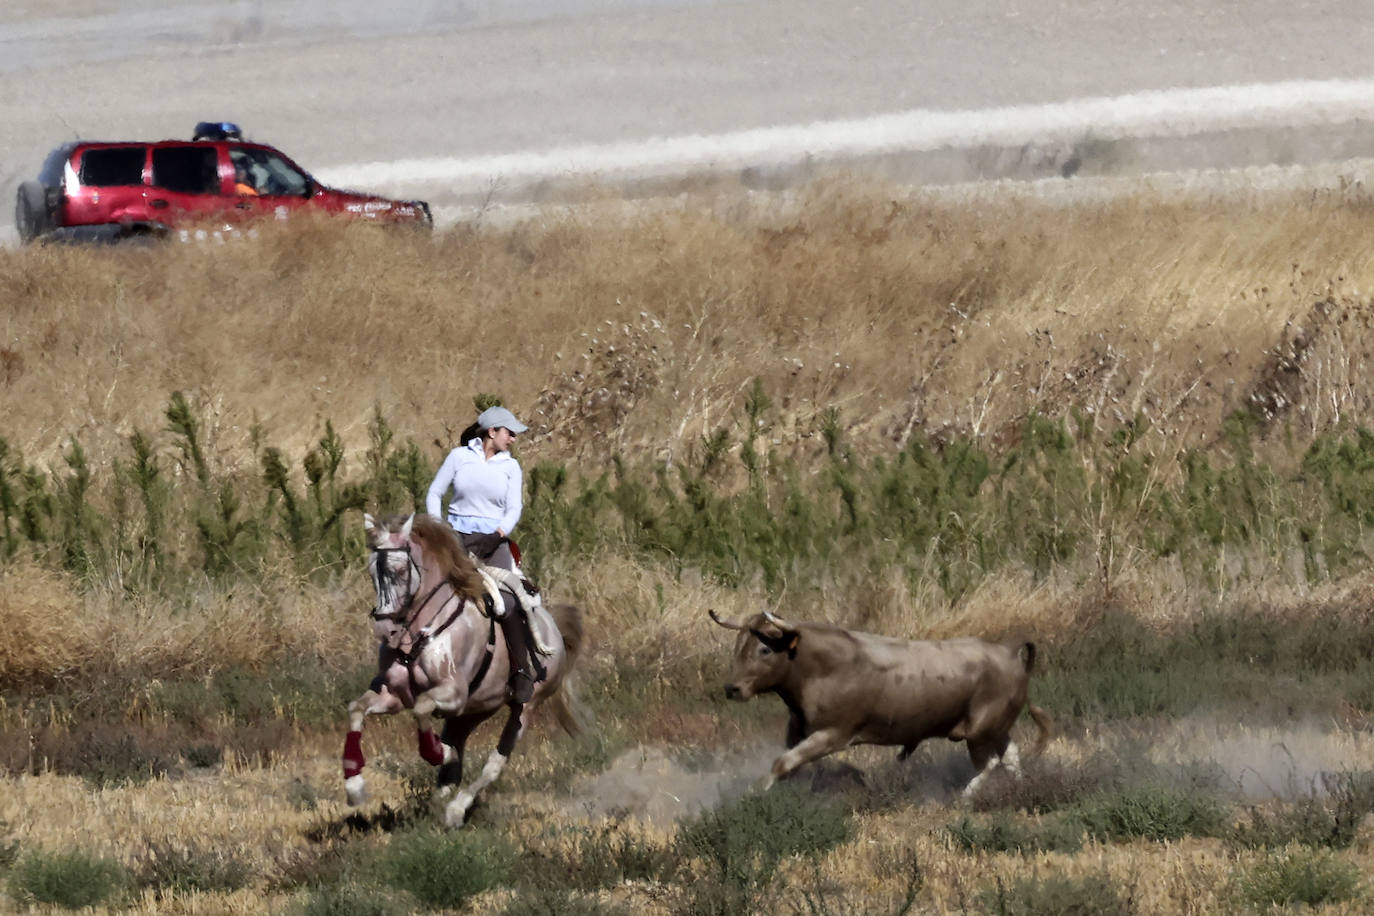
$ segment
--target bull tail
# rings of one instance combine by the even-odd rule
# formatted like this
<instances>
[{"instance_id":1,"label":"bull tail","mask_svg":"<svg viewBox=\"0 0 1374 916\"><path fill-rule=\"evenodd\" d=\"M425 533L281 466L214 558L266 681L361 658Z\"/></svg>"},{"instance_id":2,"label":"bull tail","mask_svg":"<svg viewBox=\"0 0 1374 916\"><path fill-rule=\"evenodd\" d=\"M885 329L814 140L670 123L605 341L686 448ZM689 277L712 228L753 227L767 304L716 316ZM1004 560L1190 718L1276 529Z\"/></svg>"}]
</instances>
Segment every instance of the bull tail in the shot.
<instances>
[{"instance_id":1,"label":"bull tail","mask_svg":"<svg viewBox=\"0 0 1374 916\"><path fill-rule=\"evenodd\" d=\"M1038 729L1038 734L1033 753L1039 754L1044 748L1053 732L1053 723L1051 717L1041 708L1033 704L1028 703L1026 709ZM1019 653L1027 676L1032 672L1037 658L1037 650L1035 644L1029 640L1022 645Z\"/></svg>"},{"instance_id":2,"label":"bull tail","mask_svg":"<svg viewBox=\"0 0 1374 916\"><path fill-rule=\"evenodd\" d=\"M1053 722L1050 716L1041 708L1033 704L1028 703L1026 709L1038 729L1037 738L1033 753L1038 754L1042 752L1053 732Z\"/></svg>"}]
</instances>

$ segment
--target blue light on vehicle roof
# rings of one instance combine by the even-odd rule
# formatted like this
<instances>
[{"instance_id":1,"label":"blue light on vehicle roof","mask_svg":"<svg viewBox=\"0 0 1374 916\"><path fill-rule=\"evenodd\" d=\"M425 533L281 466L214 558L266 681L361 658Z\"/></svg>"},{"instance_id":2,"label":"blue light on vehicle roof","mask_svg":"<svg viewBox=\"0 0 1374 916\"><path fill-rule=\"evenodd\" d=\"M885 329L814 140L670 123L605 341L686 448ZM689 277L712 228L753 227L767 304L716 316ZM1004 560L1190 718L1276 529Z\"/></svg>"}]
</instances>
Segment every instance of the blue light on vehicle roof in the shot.
<instances>
[{"instance_id":1,"label":"blue light on vehicle roof","mask_svg":"<svg viewBox=\"0 0 1374 916\"><path fill-rule=\"evenodd\" d=\"M216 122L203 121L196 124L193 135L193 140L235 140L242 139L242 131L236 123L226 121Z\"/></svg>"}]
</instances>

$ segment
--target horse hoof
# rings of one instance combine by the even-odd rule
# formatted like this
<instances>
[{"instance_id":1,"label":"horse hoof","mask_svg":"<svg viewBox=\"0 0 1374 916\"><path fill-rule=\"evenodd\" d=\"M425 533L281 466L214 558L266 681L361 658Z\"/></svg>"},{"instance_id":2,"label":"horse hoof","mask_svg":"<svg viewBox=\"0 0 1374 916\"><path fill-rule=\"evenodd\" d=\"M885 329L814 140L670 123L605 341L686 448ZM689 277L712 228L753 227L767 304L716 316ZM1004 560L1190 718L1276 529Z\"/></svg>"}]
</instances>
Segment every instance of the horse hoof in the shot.
<instances>
[{"instance_id":1,"label":"horse hoof","mask_svg":"<svg viewBox=\"0 0 1374 916\"><path fill-rule=\"evenodd\" d=\"M350 806L356 807L362 805L366 800L366 792L365 781L361 775L346 778L345 784L347 801Z\"/></svg>"},{"instance_id":2,"label":"horse hoof","mask_svg":"<svg viewBox=\"0 0 1374 916\"><path fill-rule=\"evenodd\" d=\"M447 827L452 828L462 827L465 823L468 814L474 799L468 792L464 791L458 794L445 808L444 822Z\"/></svg>"}]
</instances>

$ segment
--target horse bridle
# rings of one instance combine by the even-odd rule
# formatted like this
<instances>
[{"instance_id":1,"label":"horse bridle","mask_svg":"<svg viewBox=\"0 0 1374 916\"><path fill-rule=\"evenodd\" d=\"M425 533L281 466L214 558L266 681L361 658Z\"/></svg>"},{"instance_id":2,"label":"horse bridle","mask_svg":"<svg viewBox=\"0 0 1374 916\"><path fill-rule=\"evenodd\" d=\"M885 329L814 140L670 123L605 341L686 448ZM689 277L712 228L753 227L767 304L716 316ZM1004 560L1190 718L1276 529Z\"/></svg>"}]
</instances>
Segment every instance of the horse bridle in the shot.
<instances>
[{"instance_id":1,"label":"horse bridle","mask_svg":"<svg viewBox=\"0 0 1374 916\"><path fill-rule=\"evenodd\" d=\"M373 570L374 587L378 601L369 614L375 621L394 620L407 609L414 606L414 598L419 586L420 570L413 557L409 544L402 547L377 547L372 549L374 557ZM390 569L390 564L384 562L387 555L392 553L405 553L409 568L410 589L407 602L403 605L398 602L393 602L393 611L384 614L380 612L384 598L394 594L394 575Z\"/></svg>"},{"instance_id":2,"label":"horse bridle","mask_svg":"<svg viewBox=\"0 0 1374 916\"><path fill-rule=\"evenodd\" d=\"M401 547L374 547L373 579L378 601L369 615L376 621L395 621L403 615L402 626L407 628L419 613L435 596L444 585L448 584L446 580L439 581L418 604L415 600L421 577L421 572L412 554L411 548L409 544ZM384 556L391 553L405 553L409 569L409 593L404 604L396 604L390 613L380 613L384 593L394 593L394 583L389 564L383 564ZM384 565L387 569L387 576L382 573ZM463 606L460 600L459 609ZM452 618L444 626L452 622Z\"/></svg>"}]
</instances>

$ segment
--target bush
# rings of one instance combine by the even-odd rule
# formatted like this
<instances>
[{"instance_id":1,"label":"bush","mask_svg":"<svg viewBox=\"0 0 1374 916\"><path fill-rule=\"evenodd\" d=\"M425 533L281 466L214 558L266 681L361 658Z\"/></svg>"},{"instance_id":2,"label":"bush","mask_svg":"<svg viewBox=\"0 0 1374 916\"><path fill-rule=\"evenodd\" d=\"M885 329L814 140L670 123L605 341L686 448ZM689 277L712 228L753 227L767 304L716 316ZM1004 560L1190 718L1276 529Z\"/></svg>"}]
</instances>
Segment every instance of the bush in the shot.
<instances>
[{"instance_id":1,"label":"bush","mask_svg":"<svg viewBox=\"0 0 1374 916\"><path fill-rule=\"evenodd\" d=\"M903 916L911 912L924 885L925 876L914 848L892 850L894 857L890 862L890 871L905 874L905 886L900 897L885 897L876 895L868 888L858 892L846 888L842 882L828 882L815 875L809 885L793 886L784 898L794 916Z\"/></svg>"},{"instance_id":2,"label":"bush","mask_svg":"<svg viewBox=\"0 0 1374 916\"><path fill-rule=\"evenodd\" d=\"M10 824L6 821L0 818L0 870L7 869L18 861L20 849L19 843L10 836Z\"/></svg>"},{"instance_id":3,"label":"bush","mask_svg":"<svg viewBox=\"0 0 1374 916\"><path fill-rule=\"evenodd\" d=\"M610 903L557 888L531 889L519 895L502 910L504 916L628 916L635 911L628 907Z\"/></svg>"},{"instance_id":4,"label":"bush","mask_svg":"<svg viewBox=\"0 0 1374 916\"><path fill-rule=\"evenodd\" d=\"M592 890L613 886L627 880L658 880L675 869L675 864L670 851L626 830L621 823L592 827L574 827L549 838L555 841L548 850L537 846L530 850L532 861L521 867L522 877L540 883L583 890Z\"/></svg>"},{"instance_id":5,"label":"bush","mask_svg":"<svg viewBox=\"0 0 1374 916\"><path fill-rule=\"evenodd\" d=\"M339 886L320 887L312 889L304 902L294 912L299 916L399 916L406 911L378 892L346 884Z\"/></svg>"},{"instance_id":6,"label":"bush","mask_svg":"<svg viewBox=\"0 0 1374 916\"><path fill-rule=\"evenodd\" d=\"M476 832L442 832L425 830L416 832L395 834L381 865L382 876L389 886L406 891L426 906L450 908L458 907L475 895L508 882L513 871L516 852L501 840Z\"/></svg>"},{"instance_id":7,"label":"bush","mask_svg":"<svg viewBox=\"0 0 1374 916\"><path fill-rule=\"evenodd\" d=\"M72 909L100 905L123 893L129 885L127 873L117 864L77 850L53 854L36 852L24 856L12 871L9 881L10 894L18 901L26 903L52 904Z\"/></svg>"},{"instance_id":8,"label":"bush","mask_svg":"<svg viewBox=\"0 0 1374 916\"><path fill-rule=\"evenodd\" d=\"M1360 868L1340 859L1330 852L1294 849L1263 861L1239 873L1236 879L1236 888L1241 898L1254 905L1262 907L1299 904L1310 906L1352 900L1360 894Z\"/></svg>"},{"instance_id":9,"label":"bush","mask_svg":"<svg viewBox=\"0 0 1374 916\"><path fill-rule=\"evenodd\" d=\"M715 866L721 875L731 882L745 884L770 876L778 862L785 856L796 854L812 854L828 850L846 839L849 831L848 814L807 788L783 782L764 793L751 793L701 814L681 828L678 837L679 848L687 855L703 857Z\"/></svg>"},{"instance_id":10,"label":"bush","mask_svg":"<svg viewBox=\"0 0 1374 916\"><path fill-rule=\"evenodd\" d=\"M231 891L250 885L253 874L249 865L229 851L219 848L203 848L177 849L166 843L155 843L144 852L143 860L136 872L136 879L139 886L183 892L192 891Z\"/></svg>"},{"instance_id":11,"label":"bush","mask_svg":"<svg viewBox=\"0 0 1374 916\"><path fill-rule=\"evenodd\" d=\"M985 911L996 916L1127 916L1136 912L1134 886L1122 887L1120 881L1105 874L1097 873L1078 876L1055 875L1045 878L1034 875L1019 879L1008 888L1000 879L982 889L979 899Z\"/></svg>"},{"instance_id":12,"label":"bush","mask_svg":"<svg viewBox=\"0 0 1374 916\"><path fill-rule=\"evenodd\" d=\"M944 829L958 848L969 851L1029 853L1039 851L1076 851L1082 847L1082 834L1070 822L1054 821L1042 826L1035 826L1015 823L1009 816L1002 814L979 823L966 816Z\"/></svg>"},{"instance_id":13,"label":"bush","mask_svg":"<svg viewBox=\"0 0 1374 916\"><path fill-rule=\"evenodd\" d=\"M1221 833L1226 815L1221 805L1214 799L1196 792L1185 792L1159 785L1149 785L1118 790L1099 792L1082 800L1068 815L1069 819L1089 835L1100 840L1126 840L1141 838L1158 842L1175 840L1188 836L1214 836Z\"/></svg>"}]
</instances>

